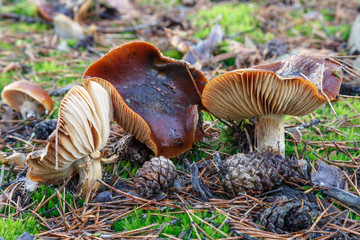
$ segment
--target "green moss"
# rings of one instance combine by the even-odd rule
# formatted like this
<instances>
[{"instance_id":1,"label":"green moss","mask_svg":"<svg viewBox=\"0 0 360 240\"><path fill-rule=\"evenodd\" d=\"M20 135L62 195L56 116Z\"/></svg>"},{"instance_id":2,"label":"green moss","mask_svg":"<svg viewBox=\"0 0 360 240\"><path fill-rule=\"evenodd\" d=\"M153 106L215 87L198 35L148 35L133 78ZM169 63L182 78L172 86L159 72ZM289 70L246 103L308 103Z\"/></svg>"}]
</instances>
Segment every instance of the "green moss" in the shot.
<instances>
[{"instance_id":1,"label":"green moss","mask_svg":"<svg viewBox=\"0 0 360 240\"><path fill-rule=\"evenodd\" d=\"M222 27L225 32L225 36L235 36L240 33L246 33L236 37L232 37L234 40L243 41L244 36L248 36L252 38L256 43L262 44L266 42L274 37L271 33L265 33L259 28L260 24L254 17L254 16L258 10L258 6L254 4L250 3L244 3L238 4L229 3L225 4L218 4L213 6L212 8L198 11L195 15L190 16L190 20L192 21L196 20L195 26L200 29L194 33L194 37L203 39L207 37L211 31L214 22L218 23Z\"/></svg>"},{"instance_id":2,"label":"green moss","mask_svg":"<svg viewBox=\"0 0 360 240\"><path fill-rule=\"evenodd\" d=\"M176 59L182 59L183 55L183 54L178 51L174 49L172 49L170 50L165 51L164 50L163 55L169 57Z\"/></svg>"},{"instance_id":3,"label":"green moss","mask_svg":"<svg viewBox=\"0 0 360 240\"><path fill-rule=\"evenodd\" d=\"M13 49L13 45L8 43L2 42L0 42L0 49L5 50L12 50Z\"/></svg>"},{"instance_id":4,"label":"green moss","mask_svg":"<svg viewBox=\"0 0 360 240\"><path fill-rule=\"evenodd\" d=\"M325 27L328 33L332 35L333 36L338 36L342 38L344 40L348 40L350 34L351 28L351 24L344 24L340 25L332 26L327 26Z\"/></svg>"},{"instance_id":5,"label":"green moss","mask_svg":"<svg viewBox=\"0 0 360 240\"><path fill-rule=\"evenodd\" d=\"M10 25L8 25L8 27L11 31L11 32L15 33L24 32L22 33L29 32L42 32L42 33L46 31L48 27L46 24L40 23L26 23L23 22L19 23L13 23Z\"/></svg>"},{"instance_id":6,"label":"green moss","mask_svg":"<svg viewBox=\"0 0 360 240\"><path fill-rule=\"evenodd\" d=\"M148 226L154 223L158 223L158 225L153 227L153 229L159 227L163 223L167 223L162 233L171 234L169 235L177 236L191 227L191 221L189 217L186 213L180 213L177 211L170 211L168 208L165 212L155 211L145 211L141 210L135 210L134 213L114 223L113 228L114 231L119 232L128 231ZM213 217L212 222L219 225L225 220L225 216L216 212L215 213L207 211L202 212L196 212L195 215L202 219L206 221L208 218ZM218 232L216 234L214 229L203 223L198 219L196 217L192 216L193 221L201 227L207 234L213 238L217 239L225 236ZM226 224L220 229L228 234L231 228ZM206 236L198 230L201 238ZM194 229L191 236L196 236ZM160 235L160 237L167 237L164 235ZM189 234L184 237L186 238Z\"/></svg>"},{"instance_id":7,"label":"green moss","mask_svg":"<svg viewBox=\"0 0 360 240\"><path fill-rule=\"evenodd\" d=\"M49 217L57 217L61 215L57 209L57 207L63 206L63 201L59 202L59 197L55 196L46 204L37 211L37 213L42 214L42 216ZM39 204L45 196L45 200L49 198L55 193L55 190L47 185L43 184L42 184L39 189L35 190L32 196L32 201L37 201ZM73 197L68 190L64 197L63 193L61 193L63 198L71 205L73 205L74 198ZM80 198L80 200L76 202L80 208L81 207L83 202ZM69 210L66 204L65 207L65 212L69 211Z\"/></svg>"},{"instance_id":8,"label":"green moss","mask_svg":"<svg viewBox=\"0 0 360 240\"><path fill-rule=\"evenodd\" d=\"M13 72L9 71L11 72L4 72L0 74L0 90L1 92L3 88L10 83L14 81L13 74Z\"/></svg>"},{"instance_id":9,"label":"green moss","mask_svg":"<svg viewBox=\"0 0 360 240\"><path fill-rule=\"evenodd\" d=\"M76 44L78 41L78 39L67 39L66 41L69 47L73 48Z\"/></svg>"},{"instance_id":10,"label":"green moss","mask_svg":"<svg viewBox=\"0 0 360 240\"><path fill-rule=\"evenodd\" d=\"M38 232L37 228L38 226L34 217L28 217L25 219L18 219L14 220L9 217L10 218L0 218L0 236L7 240L14 240L16 239L26 231L31 234L37 234Z\"/></svg>"},{"instance_id":11,"label":"green moss","mask_svg":"<svg viewBox=\"0 0 360 240\"><path fill-rule=\"evenodd\" d=\"M120 177L126 179L130 179L131 177L129 173L130 171L131 175L135 175L137 170L141 167L141 166L137 164L133 164L127 161L122 160L122 161L119 162L120 166L119 165L118 172ZM112 172L112 167L110 167L108 172ZM106 171L106 168L105 169Z\"/></svg>"},{"instance_id":12,"label":"green moss","mask_svg":"<svg viewBox=\"0 0 360 240\"><path fill-rule=\"evenodd\" d=\"M318 10L322 15L324 19L322 21L318 20L314 20L302 21L303 23L296 25L292 27L287 31L287 35L291 37L298 36L298 35L305 36L312 36L315 29L318 31L323 31L327 35L333 37L339 37L343 39L343 40L347 40L349 36L351 28L351 24L338 24L334 25L335 11L334 9L329 9L326 8ZM291 12L290 14L294 20L300 20L304 19L304 14L307 12L314 11L313 7L303 10L297 9ZM316 35L312 37L317 37Z\"/></svg>"},{"instance_id":13,"label":"green moss","mask_svg":"<svg viewBox=\"0 0 360 240\"><path fill-rule=\"evenodd\" d=\"M345 102L339 101L341 102L332 103L335 110L340 119L347 120L348 127L344 127L333 121L336 119L329 105L327 105L324 112L323 106L313 113L313 116L318 119L322 119L324 121L323 126L317 126L321 132L321 136L311 126L302 136L303 141L316 141L343 142L350 141L346 146L353 147L352 141L360 142L360 136L357 127L351 127L359 124L359 120L357 118L353 118L357 113L350 108ZM326 156L338 148L333 147L323 148L321 144L317 145L311 145L309 146L315 150L315 154L308 149L306 151L310 160L315 160L319 158L315 155L323 156L324 153ZM331 156L328 160L337 160L350 161L349 157L342 153L338 153ZM295 153L295 148L292 142L286 142L286 155L291 156ZM360 112L360 102L355 100L347 102L355 108L357 112ZM302 142L302 143L295 144L299 154L301 154L306 143ZM356 150L349 149L349 153L353 156L358 156L360 152ZM310 122L313 120L309 114L301 119L305 122ZM295 123L291 116L286 116L284 121ZM336 130L342 132L339 134L331 130ZM327 116L325 120L323 115Z\"/></svg>"},{"instance_id":14,"label":"green moss","mask_svg":"<svg viewBox=\"0 0 360 240\"><path fill-rule=\"evenodd\" d=\"M0 2L0 12L5 13L10 13L8 12L19 14L19 15L32 17L37 16L37 10L36 5L34 1L20 0L16 1L12 1L12 3L11 4L2 6Z\"/></svg>"},{"instance_id":15,"label":"green moss","mask_svg":"<svg viewBox=\"0 0 360 240\"><path fill-rule=\"evenodd\" d=\"M291 37L294 37L299 35L304 36L311 36L313 33L314 29L318 29L322 26L321 25L319 21L314 21L310 23L309 22L305 22L301 24L299 24L291 28L287 31L287 35Z\"/></svg>"}]
</instances>

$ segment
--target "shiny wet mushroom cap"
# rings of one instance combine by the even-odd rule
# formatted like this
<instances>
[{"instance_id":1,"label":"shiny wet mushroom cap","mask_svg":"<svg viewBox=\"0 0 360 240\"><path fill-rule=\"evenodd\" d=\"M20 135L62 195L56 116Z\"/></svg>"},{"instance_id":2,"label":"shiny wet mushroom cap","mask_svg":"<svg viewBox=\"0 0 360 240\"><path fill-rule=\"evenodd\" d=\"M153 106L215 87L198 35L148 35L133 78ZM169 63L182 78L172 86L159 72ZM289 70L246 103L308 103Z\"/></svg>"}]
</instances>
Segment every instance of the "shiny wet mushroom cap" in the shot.
<instances>
[{"instance_id":1,"label":"shiny wet mushroom cap","mask_svg":"<svg viewBox=\"0 0 360 240\"><path fill-rule=\"evenodd\" d=\"M185 62L162 56L161 52L155 47L148 43L135 41L115 48L90 66L83 75L83 83L85 87L91 81L95 81L104 87L110 95L114 104L114 119L120 126L146 145L158 156L175 157L191 148L194 141L199 141L203 136L199 120L199 111L202 107L200 95L206 81L202 73Z\"/></svg>"},{"instance_id":2,"label":"shiny wet mushroom cap","mask_svg":"<svg viewBox=\"0 0 360 240\"><path fill-rule=\"evenodd\" d=\"M17 111L20 112L23 118L27 119L31 117L35 117L39 118L42 114L50 112L53 108L53 101L49 95L44 89L33 83L28 81L23 80L14 82L6 86L2 91L1 96L6 103L11 107Z\"/></svg>"},{"instance_id":3,"label":"shiny wet mushroom cap","mask_svg":"<svg viewBox=\"0 0 360 240\"><path fill-rule=\"evenodd\" d=\"M324 56L308 55L297 55L286 59L265 65L261 65L246 69L242 69L226 73L211 80L205 87L202 96L203 105L217 117L237 121L254 117L257 117L259 129L259 144L258 148L260 152L267 152L272 151L285 155L284 138L284 115L302 116L314 111L323 104L334 99L339 91L342 80L342 70L340 65L330 60Z\"/></svg>"}]
</instances>

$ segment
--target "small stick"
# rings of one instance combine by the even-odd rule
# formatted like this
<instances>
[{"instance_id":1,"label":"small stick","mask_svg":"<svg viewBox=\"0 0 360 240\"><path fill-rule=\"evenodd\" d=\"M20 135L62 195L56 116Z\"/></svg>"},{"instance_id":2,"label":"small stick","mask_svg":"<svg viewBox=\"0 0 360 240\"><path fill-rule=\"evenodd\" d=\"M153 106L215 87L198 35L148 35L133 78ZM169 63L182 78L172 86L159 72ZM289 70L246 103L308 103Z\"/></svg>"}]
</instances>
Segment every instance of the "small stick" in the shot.
<instances>
[{"instance_id":1,"label":"small stick","mask_svg":"<svg viewBox=\"0 0 360 240\"><path fill-rule=\"evenodd\" d=\"M198 95L199 95L200 99L202 98L202 95L198 88L198 87L188 67L186 62L185 61L185 66L192 81L196 90Z\"/></svg>"},{"instance_id":2,"label":"small stick","mask_svg":"<svg viewBox=\"0 0 360 240\"><path fill-rule=\"evenodd\" d=\"M198 228L208 239L214 240L214 238L213 238L204 231L199 225L194 222L193 223L197 229ZM190 218L190 215L189 216Z\"/></svg>"},{"instance_id":3,"label":"small stick","mask_svg":"<svg viewBox=\"0 0 360 240\"><path fill-rule=\"evenodd\" d=\"M328 207L328 208L325 209L317 218L309 230L307 230L307 232L311 232L315 227L321 219L330 208L331 207L332 207L331 203Z\"/></svg>"},{"instance_id":4,"label":"small stick","mask_svg":"<svg viewBox=\"0 0 360 240\"><path fill-rule=\"evenodd\" d=\"M228 235L224 232L220 230L221 226L220 224L219 228L217 228L214 226L210 224L204 220L194 214L195 213L190 212L191 215L195 217L202 222L208 226L215 229L215 233L218 232L219 232L224 236L228 237L230 235Z\"/></svg>"},{"instance_id":5,"label":"small stick","mask_svg":"<svg viewBox=\"0 0 360 240\"><path fill-rule=\"evenodd\" d=\"M35 211L35 212L50 201L56 194L56 192L54 193L47 199L41 204L40 203L34 211ZM60 188L59 191L61 191L69 182L72 177L71 175Z\"/></svg>"},{"instance_id":6,"label":"small stick","mask_svg":"<svg viewBox=\"0 0 360 240\"><path fill-rule=\"evenodd\" d=\"M150 200L144 199L139 197L133 196L117 189L109 185L100 179L97 179L98 182L114 191L118 193L134 200L143 204L143 202L148 203L146 202L151 202Z\"/></svg>"},{"instance_id":7,"label":"small stick","mask_svg":"<svg viewBox=\"0 0 360 240\"><path fill-rule=\"evenodd\" d=\"M5 169L5 164L2 164L1 169L0 182L0 186L1 186L3 181Z\"/></svg>"}]
</instances>

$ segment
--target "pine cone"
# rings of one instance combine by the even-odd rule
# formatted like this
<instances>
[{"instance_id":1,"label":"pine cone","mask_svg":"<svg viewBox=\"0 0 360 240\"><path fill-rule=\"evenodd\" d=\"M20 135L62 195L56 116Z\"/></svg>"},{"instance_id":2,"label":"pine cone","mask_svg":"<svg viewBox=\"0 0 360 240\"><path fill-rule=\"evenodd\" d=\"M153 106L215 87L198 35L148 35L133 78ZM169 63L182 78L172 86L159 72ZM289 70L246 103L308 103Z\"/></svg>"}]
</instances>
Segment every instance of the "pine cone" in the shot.
<instances>
[{"instance_id":1,"label":"pine cone","mask_svg":"<svg viewBox=\"0 0 360 240\"><path fill-rule=\"evenodd\" d=\"M301 177L297 170L297 160L288 158L289 157L283 158L282 156L271 153L262 153L252 152L247 154L240 153L227 158L223 164L227 172L226 176L221 180L227 191L237 194L242 193L246 193L250 195L256 195L268 191L281 184L284 178L286 179L290 177Z\"/></svg>"},{"instance_id":2,"label":"pine cone","mask_svg":"<svg viewBox=\"0 0 360 240\"><path fill-rule=\"evenodd\" d=\"M151 150L144 144L139 141L134 137L130 135L127 135L118 141L115 145L114 149L114 153L118 155L118 159L121 160L130 161L128 162L136 163L140 165L149 160L151 154L153 154Z\"/></svg>"},{"instance_id":3,"label":"pine cone","mask_svg":"<svg viewBox=\"0 0 360 240\"><path fill-rule=\"evenodd\" d=\"M305 201L293 200L293 201L283 204L283 206L276 205L270 208L265 209L259 216L259 223L267 229L267 230L281 234L294 232L306 229L310 227L314 218L318 215L318 207L315 205Z\"/></svg>"},{"instance_id":4,"label":"pine cone","mask_svg":"<svg viewBox=\"0 0 360 240\"><path fill-rule=\"evenodd\" d=\"M35 124L34 128L34 132L37 138L41 140L46 140L51 133L56 129L57 123L57 119L52 119L48 120L45 120Z\"/></svg>"},{"instance_id":5,"label":"pine cone","mask_svg":"<svg viewBox=\"0 0 360 240\"><path fill-rule=\"evenodd\" d=\"M145 163L142 168L138 169L138 170L134 178L134 182L135 184L134 188L136 192L140 195L144 197L149 197L162 192L160 191L166 192L169 187L173 185L175 180L177 176L176 168L172 161L162 156L158 157L155 157Z\"/></svg>"}]
</instances>

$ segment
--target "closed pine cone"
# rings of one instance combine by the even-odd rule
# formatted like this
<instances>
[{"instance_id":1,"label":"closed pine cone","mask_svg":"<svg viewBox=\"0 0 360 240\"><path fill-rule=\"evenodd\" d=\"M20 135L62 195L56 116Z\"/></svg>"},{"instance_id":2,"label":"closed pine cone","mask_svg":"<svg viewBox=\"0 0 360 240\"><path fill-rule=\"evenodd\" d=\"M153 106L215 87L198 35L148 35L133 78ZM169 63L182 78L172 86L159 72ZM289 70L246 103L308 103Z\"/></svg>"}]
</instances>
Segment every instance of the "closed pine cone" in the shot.
<instances>
[{"instance_id":1,"label":"closed pine cone","mask_svg":"<svg viewBox=\"0 0 360 240\"><path fill-rule=\"evenodd\" d=\"M287 203L281 205L276 205L270 208L265 209L259 216L259 223L267 229L267 230L281 234L294 232L310 228L313 220L319 213L317 205L304 201L298 200L294 200Z\"/></svg>"},{"instance_id":2,"label":"closed pine cone","mask_svg":"<svg viewBox=\"0 0 360 240\"><path fill-rule=\"evenodd\" d=\"M139 141L134 137L130 135L127 135L121 139L115 144L114 149L114 153L118 155L118 160L123 161L128 161L134 163L136 163L140 165L149 160L151 154L153 154L151 150L144 144Z\"/></svg>"},{"instance_id":3,"label":"closed pine cone","mask_svg":"<svg viewBox=\"0 0 360 240\"><path fill-rule=\"evenodd\" d=\"M245 193L252 195L256 195L268 191L281 184L284 178L295 177L299 177L300 175L297 171L297 161L289 158L288 157L284 158L282 156L271 153L264 153L250 152L252 153L245 154L241 153L231 156L225 160L223 164L227 172L226 176L222 179L222 183L227 191L234 194Z\"/></svg>"},{"instance_id":4,"label":"closed pine cone","mask_svg":"<svg viewBox=\"0 0 360 240\"><path fill-rule=\"evenodd\" d=\"M144 197L149 197L162 192L160 191L166 192L168 188L172 186L177 176L176 168L172 162L172 161L162 156L158 157L154 157L149 161L145 162L142 168L138 169L135 175L134 180L135 185L134 186L135 191L140 195Z\"/></svg>"}]
</instances>

